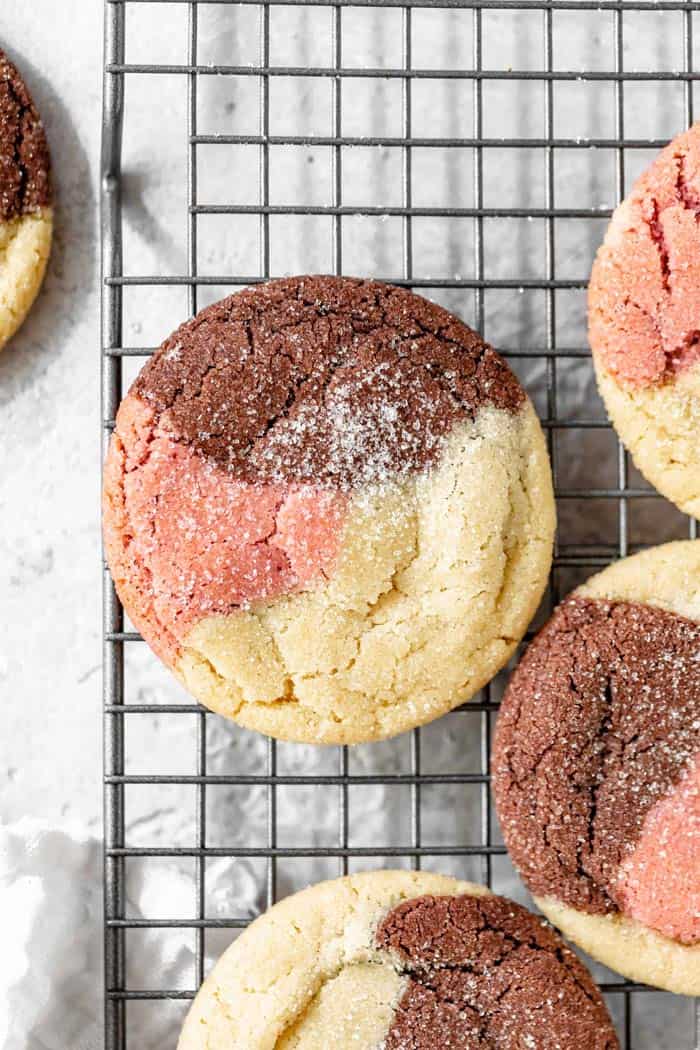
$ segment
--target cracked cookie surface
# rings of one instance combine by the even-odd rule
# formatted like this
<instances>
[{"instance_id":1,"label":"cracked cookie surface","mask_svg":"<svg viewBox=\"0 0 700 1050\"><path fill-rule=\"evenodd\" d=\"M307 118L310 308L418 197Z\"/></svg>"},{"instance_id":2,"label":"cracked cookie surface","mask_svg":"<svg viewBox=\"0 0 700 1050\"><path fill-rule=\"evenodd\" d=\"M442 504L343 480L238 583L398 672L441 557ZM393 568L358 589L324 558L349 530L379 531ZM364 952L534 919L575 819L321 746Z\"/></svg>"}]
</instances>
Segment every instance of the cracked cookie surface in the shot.
<instances>
[{"instance_id":1,"label":"cracked cookie surface","mask_svg":"<svg viewBox=\"0 0 700 1050\"><path fill-rule=\"evenodd\" d=\"M620 932L616 953L603 955L587 942L586 949L625 974L634 966L643 979L666 986L669 980L689 988L700 984L700 602L700 543L694 541L657 548L611 566L565 600L533 642L510 681L497 724L492 764L494 793L505 842L525 882L549 916L548 902L552 901L558 914L578 913L577 930L590 918L592 929ZM635 936L644 949L627 960L625 940ZM564 919L563 931L578 939Z\"/></svg>"},{"instance_id":2,"label":"cracked cookie surface","mask_svg":"<svg viewBox=\"0 0 700 1050\"><path fill-rule=\"evenodd\" d=\"M320 1050L326 1046L356 1047L360 1050L493 1050L618 1050L618 1041L601 996L584 966L548 926L516 903L491 894L483 887L424 872L374 872L320 884L283 901L265 914L224 954L199 993L183 1029L178 1050L214 1050L243 1047L247 1050Z\"/></svg>"},{"instance_id":3,"label":"cracked cookie surface","mask_svg":"<svg viewBox=\"0 0 700 1050\"><path fill-rule=\"evenodd\" d=\"M683 510L697 516L700 512L700 452L696 437L700 420L700 153L700 124L696 124L666 147L615 212L594 265L589 288L589 335L600 390L613 423L643 474L664 494Z\"/></svg>"},{"instance_id":4,"label":"cracked cookie surface","mask_svg":"<svg viewBox=\"0 0 700 1050\"><path fill-rule=\"evenodd\" d=\"M6 344L25 318L42 283L51 244L53 220L50 158L44 129L31 97L17 69L0 49L0 349Z\"/></svg>"},{"instance_id":5,"label":"cracked cookie surface","mask_svg":"<svg viewBox=\"0 0 700 1050\"><path fill-rule=\"evenodd\" d=\"M306 483L344 489L385 481L420 470L439 458L441 442L459 420L470 420L485 405L515 413L525 402L524 392L505 362L478 335L440 307L399 288L366 281L319 277L283 279L240 293L211 306L175 332L143 370L133 386L133 394L148 403L182 441L239 480L254 483Z\"/></svg>"},{"instance_id":6,"label":"cracked cookie surface","mask_svg":"<svg viewBox=\"0 0 700 1050\"><path fill-rule=\"evenodd\" d=\"M549 569L554 520L551 480L542 433L531 405L504 361L474 333L444 310L410 293L373 282L334 278L295 278L276 281L217 303L176 331L146 366L121 405L105 468L105 545L118 592L135 626L200 701L243 724L283 738L330 743L383 738L430 720L468 699L506 662L536 609Z\"/></svg>"}]
</instances>

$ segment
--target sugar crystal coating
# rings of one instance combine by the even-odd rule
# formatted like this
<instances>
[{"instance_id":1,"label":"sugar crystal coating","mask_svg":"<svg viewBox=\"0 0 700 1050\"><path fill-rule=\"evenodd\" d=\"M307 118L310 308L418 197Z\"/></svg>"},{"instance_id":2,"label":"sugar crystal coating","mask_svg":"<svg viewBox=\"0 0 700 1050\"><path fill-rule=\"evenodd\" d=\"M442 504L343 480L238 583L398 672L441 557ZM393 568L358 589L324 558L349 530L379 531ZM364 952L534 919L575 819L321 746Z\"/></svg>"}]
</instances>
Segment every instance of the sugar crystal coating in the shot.
<instances>
[{"instance_id":1,"label":"sugar crystal coating","mask_svg":"<svg viewBox=\"0 0 700 1050\"><path fill-rule=\"evenodd\" d=\"M538 897L550 897L593 914L627 913L667 936L692 945L700 939L700 872L697 864L700 848L697 792L676 793L695 764L700 748L700 625L681 616L650 605L573 596L563 602L529 648L509 684L497 727L493 758L494 789L504 840L529 889ZM668 841L649 834L649 826L666 830ZM645 857L635 853L642 843ZM675 841L672 831L683 835Z\"/></svg>"},{"instance_id":2,"label":"sugar crystal coating","mask_svg":"<svg viewBox=\"0 0 700 1050\"><path fill-rule=\"evenodd\" d=\"M278 280L230 297L206 309L176 331L141 372L132 392L149 404L174 435L239 480L276 483L296 481L348 489L363 484L379 483L422 469L439 458L442 440L459 419L472 419L479 407L491 405L514 413L524 404L523 390L506 364L478 335L439 306L399 288L349 278L307 277Z\"/></svg>"},{"instance_id":3,"label":"sugar crystal coating","mask_svg":"<svg viewBox=\"0 0 700 1050\"><path fill-rule=\"evenodd\" d=\"M0 49L0 219L7 221L49 205L52 197L49 151L42 122L21 75Z\"/></svg>"},{"instance_id":4,"label":"sugar crystal coating","mask_svg":"<svg viewBox=\"0 0 700 1050\"><path fill-rule=\"evenodd\" d=\"M591 347L607 371L618 381L635 390L663 382L700 361L700 124L696 124L669 144L636 183L631 193L615 212L593 268L589 290Z\"/></svg>"},{"instance_id":5,"label":"sugar crystal coating","mask_svg":"<svg viewBox=\"0 0 700 1050\"><path fill-rule=\"evenodd\" d=\"M507 660L540 598L551 556L554 510L546 448L534 410L509 367L480 337L440 307L400 289L352 278L307 277L272 281L208 307L174 333L145 367L120 406L105 465L104 526L106 553L120 597L134 625L195 696L229 717L284 738L339 742L381 738L428 720L466 700Z\"/></svg>"},{"instance_id":6,"label":"sugar crystal coating","mask_svg":"<svg viewBox=\"0 0 700 1050\"><path fill-rule=\"evenodd\" d=\"M410 979L384 1043L385 1050L452 1050L520 1050L527 1047L548 1050L617 1050L619 1044L601 997L585 967L550 928L524 908L500 896L463 896L449 897L422 896L399 905L383 919L376 937L379 948L393 952Z\"/></svg>"}]
</instances>

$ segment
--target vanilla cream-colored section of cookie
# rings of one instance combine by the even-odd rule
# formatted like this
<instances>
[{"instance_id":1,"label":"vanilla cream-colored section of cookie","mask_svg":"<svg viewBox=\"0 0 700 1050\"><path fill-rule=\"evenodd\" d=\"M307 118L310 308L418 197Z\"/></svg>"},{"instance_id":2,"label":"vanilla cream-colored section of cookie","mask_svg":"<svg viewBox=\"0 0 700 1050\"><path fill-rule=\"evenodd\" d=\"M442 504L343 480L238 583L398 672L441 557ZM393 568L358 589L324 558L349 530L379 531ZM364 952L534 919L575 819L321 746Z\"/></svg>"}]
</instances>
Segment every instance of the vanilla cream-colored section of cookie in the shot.
<instances>
[{"instance_id":1,"label":"vanilla cream-colored section of cookie","mask_svg":"<svg viewBox=\"0 0 700 1050\"><path fill-rule=\"evenodd\" d=\"M667 938L636 921L619 914L605 915L589 914L550 898L535 898L535 902L544 915L565 935L595 959L627 978L683 995L700 995L700 945L688 946Z\"/></svg>"},{"instance_id":2,"label":"vanilla cream-colored section of cookie","mask_svg":"<svg viewBox=\"0 0 700 1050\"><path fill-rule=\"evenodd\" d=\"M337 563L326 582L309 590L226 616L210 616L198 622L189 634L177 669L187 688L206 705L246 726L286 739L342 744L387 737L431 720L472 697L509 659L538 606L550 567L555 518L550 469L541 428L529 402L516 415L488 407L481 410L474 421L454 428L436 467L398 482L358 492L352 497Z\"/></svg>"},{"instance_id":3,"label":"vanilla cream-colored section of cookie","mask_svg":"<svg viewBox=\"0 0 700 1050\"><path fill-rule=\"evenodd\" d=\"M9 221L0 222L0 349L5 345L23 322L37 295L43 280L51 246L53 225L53 210L49 207L22 215Z\"/></svg>"},{"instance_id":4,"label":"vanilla cream-colored section of cookie","mask_svg":"<svg viewBox=\"0 0 700 1050\"><path fill-rule=\"evenodd\" d=\"M335 977L322 986L303 1015L277 1042L275 1050L328 1050L329 1045L363 1048L379 1048L389 1031L397 1005L404 991L406 982L389 963L362 963L346 967Z\"/></svg>"},{"instance_id":5,"label":"vanilla cream-colored section of cookie","mask_svg":"<svg viewBox=\"0 0 700 1050\"><path fill-rule=\"evenodd\" d=\"M403 988L403 979L374 945L375 930L386 912L406 900L426 894L447 895L488 895L487 888L427 872L386 871L361 874L319 884L285 899L256 920L221 957L197 995L186 1020L177 1050L313 1050L317 1047L355 1047L359 1050L379 1050ZM349 993L361 996L356 1004L348 1004ZM373 1015L362 1019L361 1011Z\"/></svg>"},{"instance_id":6,"label":"vanilla cream-colored section of cookie","mask_svg":"<svg viewBox=\"0 0 700 1050\"><path fill-rule=\"evenodd\" d=\"M700 517L700 385L700 365L696 364L680 372L670 381L658 385L636 388L622 386L608 373L594 355L598 385L612 423L641 473L666 497L687 514Z\"/></svg>"},{"instance_id":7,"label":"vanilla cream-colored section of cookie","mask_svg":"<svg viewBox=\"0 0 700 1050\"><path fill-rule=\"evenodd\" d=\"M700 539L672 542L648 549L614 563L588 580L576 590L575 594L585 597L617 601L640 602L661 608L700 623Z\"/></svg>"}]
</instances>

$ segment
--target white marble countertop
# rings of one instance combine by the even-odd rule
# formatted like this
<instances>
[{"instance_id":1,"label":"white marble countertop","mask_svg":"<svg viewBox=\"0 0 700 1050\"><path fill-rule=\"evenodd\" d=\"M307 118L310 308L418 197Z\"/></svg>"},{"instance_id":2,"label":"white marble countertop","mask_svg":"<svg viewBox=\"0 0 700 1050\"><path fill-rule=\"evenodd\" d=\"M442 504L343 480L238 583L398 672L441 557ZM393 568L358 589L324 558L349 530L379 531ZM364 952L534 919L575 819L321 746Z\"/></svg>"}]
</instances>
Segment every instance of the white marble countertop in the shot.
<instances>
[{"instance_id":1,"label":"white marble countertop","mask_svg":"<svg viewBox=\"0 0 700 1050\"><path fill-rule=\"evenodd\" d=\"M57 183L56 237L44 289L24 327L0 357L0 599L3 628L0 644L0 689L5 715L0 741L0 820L14 820L28 814L54 821L71 816L98 830L100 806L100 629L98 500L99 486L99 428L98 174L101 90L101 4L92 0L60 0L60 30L52 0L4 0L0 8L0 43L24 73L47 128Z\"/></svg>"}]
</instances>

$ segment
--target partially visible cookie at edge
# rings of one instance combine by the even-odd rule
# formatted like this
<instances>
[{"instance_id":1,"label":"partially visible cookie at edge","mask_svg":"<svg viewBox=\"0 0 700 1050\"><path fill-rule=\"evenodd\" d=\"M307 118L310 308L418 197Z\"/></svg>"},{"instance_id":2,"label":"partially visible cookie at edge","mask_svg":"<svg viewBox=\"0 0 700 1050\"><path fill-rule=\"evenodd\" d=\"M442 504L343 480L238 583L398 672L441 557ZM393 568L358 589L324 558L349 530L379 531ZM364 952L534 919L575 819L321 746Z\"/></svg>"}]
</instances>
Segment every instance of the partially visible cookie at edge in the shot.
<instances>
[{"instance_id":1,"label":"partially visible cookie at edge","mask_svg":"<svg viewBox=\"0 0 700 1050\"><path fill-rule=\"evenodd\" d=\"M601 995L585 967L545 922L511 900L491 894L485 887L426 872L376 871L321 883L281 901L253 923L223 955L199 991L186 1020L177 1050L346 1050L485 1050L497 1046L503 1050L619 1050L619 1043Z\"/></svg>"},{"instance_id":2,"label":"partially visible cookie at edge","mask_svg":"<svg viewBox=\"0 0 700 1050\"><path fill-rule=\"evenodd\" d=\"M558 606L549 622L535 638L509 682L496 727L492 763L493 788L503 836L514 863L544 914L590 955L629 978L687 995L700 994L700 541L683 541L654 548L620 561L589 580Z\"/></svg>"},{"instance_id":3,"label":"partially visible cookie at edge","mask_svg":"<svg viewBox=\"0 0 700 1050\"><path fill-rule=\"evenodd\" d=\"M21 325L30 309L42 284L50 251L53 226L53 200L50 156L43 124L20 73L4 52L0 49L0 350Z\"/></svg>"},{"instance_id":4,"label":"partially visible cookie at edge","mask_svg":"<svg viewBox=\"0 0 700 1050\"><path fill-rule=\"evenodd\" d=\"M589 288L589 335L599 388L612 422L641 472L658 490L687 514L700 515L700 346L700 122L673 140L659 155L615 211L593 266Z\"/></svg>"}]
</instances>

